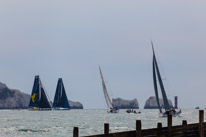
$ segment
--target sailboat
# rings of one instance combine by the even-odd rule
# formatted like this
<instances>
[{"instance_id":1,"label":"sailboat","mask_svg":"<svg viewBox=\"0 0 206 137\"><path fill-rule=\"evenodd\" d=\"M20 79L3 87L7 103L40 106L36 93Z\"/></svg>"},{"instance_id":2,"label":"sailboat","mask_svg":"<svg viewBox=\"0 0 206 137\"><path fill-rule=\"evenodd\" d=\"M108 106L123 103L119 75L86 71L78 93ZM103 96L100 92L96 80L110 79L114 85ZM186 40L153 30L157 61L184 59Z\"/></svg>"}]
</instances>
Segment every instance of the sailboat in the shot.
<instances>
[{"instance_id":1,"label":"sailboat","mask_svg":"<svg viewBox=\"0 0 206 137\"><path fill-rule=\"evenodd\" d=\"M176 111L173 107L172 109L171 106L169 104L166 93L164 87L162 79L160 73L157 62L154 50L153 44L151 41L153 53L153 78L154 86L155 94L157 102L158 107L160 112L160 116L163 117L167 117L168 113L169 114L173 116L176 116L180 114L181 112L181 111L180 109L177 113ZM158 91L157 82L157 78L158 78L160 89L162 93L163 100L165 112L163 112L161 107L160 105ZM157 73L157 77L156 79L156 75Z\"/></svg>"},{"instance_id":2,"label":"sailboat","mask_svg":"<svg viewBox=\"0 0 206 137\"><path fill-rule=\"evenodd\" d=\"M50 110L52 109L50 104L47 98L45 91L43 87L39 76L37 76L39 75L35 76L34 84L33 87L30 100L29 106L30 110Z\"/></svg>"},{"instance_id":3,"label":"sailboat","mask_svg":"<svg viewBox=\"0 0 206 137\"><path fill-rule=\"evenodd\" d=\"M56 110L70 110L70 108L69 101L68 101L64 86L62 78L59 78L58 81L55 95L53 103L53 108Z\"/></svg>"},{"instance_id":4,"label":"sailboat","mask_svg":"<svg viewBox=\"0 0 206 137\"><path fill-rule=\"evenodd\" d=\"M108 107L109 108L108 113L118 113L119 111L119 109L113 106L113 105L107 91L105 83L103 77L100 66L99 69L102 82L103 92L105 97L106 103Z\"/></svg>"}]
</instances>

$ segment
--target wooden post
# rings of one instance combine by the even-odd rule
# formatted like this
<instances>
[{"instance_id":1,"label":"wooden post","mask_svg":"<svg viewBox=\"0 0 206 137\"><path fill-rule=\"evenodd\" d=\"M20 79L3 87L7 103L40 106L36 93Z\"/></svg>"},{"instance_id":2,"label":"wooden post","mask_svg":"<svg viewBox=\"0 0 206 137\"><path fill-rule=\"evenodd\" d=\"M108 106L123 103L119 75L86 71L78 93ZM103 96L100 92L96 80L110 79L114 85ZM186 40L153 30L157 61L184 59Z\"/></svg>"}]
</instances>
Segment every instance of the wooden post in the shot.
<instances>
[{"instance_id":1,"label":"wooden post","mask_svg":"<svg viewBox=\"0 0 206 137\"><path fill-rule=\"evenodd\" d=\"M107 137L109 134L109 123L105 123L104 126L104 133L105 137Z\"/></svg>"},{"instance_id":2,"label":"wooden post","mask_svg":"<svg viewBox=\"0 0 206 137\"><path fill-rule=\"evenodd\" d=\"M141 128L141 120L136 120L136 137L142 137Z\"/></svg>"},{"instance_id":3,"label":"wooden post","mask_svg":"<svg viewBox=\"0 0 206 137\"><path fill-rule=\"evenodd\" d=\"M204 137L204 129L203 125L204 119L204 111L203 110L199 110L199 135L200 137Z\"/></svg>"},{"instance_id":4,"label":"wooden post","mask_svg":"<svg viewBox=\"0 0 206 137\"><path fill-rule=\"evenodd\" d=\"M162 131L162 123L158 123L157 126L157 137L161 137Z\"/></svg>"},{"instance_id":5,"label":"wooden post","mask_svg":"<svg viewBox=\"0 0 206 137\"><path fill-rule=\"evenodd\" d=\"M168 114L167 118L168 126L168 136L171 137L172 135L172 115Z\"/></svg>"},{"instance_id":6,"label":"wooden post","mask_svg":"<svg viewBox=\"0 0 206 137\"><path fill-rule=\"evenodd\" d=\"M187 122L188 121L184 120L182 122L182 129L183 137L187 137Z\"/></svg>"},{"instance_id":7,"label":"wooden post","mask_svg":"<svg viewBox=\"0 0 206 137\"><path fill-rule=\"evenodd\" d=\"M79 133L78 128L78 127L74 127L73 132L73 137L79 137L78 133L79 135L78 131Z\"/></svg>"}]
</instances>

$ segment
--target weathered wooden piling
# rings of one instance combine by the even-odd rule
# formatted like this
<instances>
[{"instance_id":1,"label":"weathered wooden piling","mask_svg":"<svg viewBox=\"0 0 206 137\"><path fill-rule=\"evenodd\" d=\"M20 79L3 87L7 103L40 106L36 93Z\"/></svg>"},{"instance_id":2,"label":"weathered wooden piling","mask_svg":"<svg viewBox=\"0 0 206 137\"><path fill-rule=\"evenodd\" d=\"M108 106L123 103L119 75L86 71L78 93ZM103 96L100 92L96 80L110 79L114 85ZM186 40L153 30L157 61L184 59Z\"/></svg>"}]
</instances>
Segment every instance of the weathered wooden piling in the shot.
<instances>
[{"instance_id":1,"label":"weathered wooden piling","mask_svg":"<svg viewBox=\"0 0 206 137\"><path fill-rule=\"evenodd\" d=\"M199 135L200 137L204 137L204 129L203 125L204 119L204 111L203 110L199 110Z\"/></svg>"},{"instance_id":2,"label":"weathered wooden piling","mask_svg":"<svg viewBox=\"0 0 206 137\"><path fill-rule=\"evenodd\" d=\"M158 123L157 126L157 137L161 137L162 129L162 123Z\"/></svg>"},{"instance_id":3,"label":"weathered wooden piling","mask_svg":"<svg viewBox=\"0 0 206 137\"><path fill-rule=\"evenodd\" d=\"M182 129L183 137L187 137L187 122L188 121L184 120L182 122Z\"/></svg>"},{"instance_id":4,"label":"weathered wooden piling","mask_svg":"<svg viewBox=\"0 0 206 137\"><path fill-rule=\"evenodd\" d=\"M136 120L136 137L142 137L141 128L141 120Z\"/></svg>"},{"instance_id":5,"label":"weathered wooden piling","mask_svg":"<svg viewBox=\"0 0 206 137\"><path fill-rule=\"evenodd\" d=\"M79 137L79 134L78 127L74 127L73 132L73 137Z\"/></svg>"},{"instance_id":6,"label":"weathered wooden piling","mask_svg":"<svg viewBox=\"0 0 206 137\"><path fill-rule=\"evenodd\" d=\"M104 126L104 133L105 137L107 137L109 134L109 123L105 123Z\"/></svg>"},{"instance_id":7,"label":"weathered wooden piling","mask_svg":"<svg viewBox=\"0 0 206 137\"><path fill-rule=\"evenodd\" d=\"M172 135L172 115L169 114L167 117L168 131L168 136L171 137Z\"/></svg>"}]
</instances>

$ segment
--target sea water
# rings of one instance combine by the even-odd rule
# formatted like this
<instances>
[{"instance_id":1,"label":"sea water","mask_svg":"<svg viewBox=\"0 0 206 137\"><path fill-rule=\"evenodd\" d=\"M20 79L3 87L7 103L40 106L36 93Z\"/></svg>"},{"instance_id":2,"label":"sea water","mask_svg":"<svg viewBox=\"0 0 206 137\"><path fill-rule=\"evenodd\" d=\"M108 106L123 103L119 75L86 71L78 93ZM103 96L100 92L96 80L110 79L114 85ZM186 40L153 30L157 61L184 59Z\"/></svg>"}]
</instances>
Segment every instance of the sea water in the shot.
<instances>
[{"instance_id":1,"label":"sea water","mask_svg":"<svg viewBox=\"0 0 206 137\"><path fill-rule=\"evenodd\" d=\"M117 114L113 114L107 113L107 110L84 110L80 110L58 111L39 111L17 110L0 110L0 137L73 137L73 127L79 127L79 135L82 136L92 135L99 134L103 134L104 130L104 123L110 123L110 132L115 132L135 130L135 126L136 120L142 120L142 129L157 127L157 123L160 122L163 124L163 127L167 125L167 119L159 117L158 110L137 110L142 112L139 114L130 114L126 113L126 110L122 110ZM187 110L182 110L181 116L173 118L173 125L181 125L183 120L187 120L188 124L191 123L197 123L199 120L199 110Z\"/></svg>"}]
</instances>

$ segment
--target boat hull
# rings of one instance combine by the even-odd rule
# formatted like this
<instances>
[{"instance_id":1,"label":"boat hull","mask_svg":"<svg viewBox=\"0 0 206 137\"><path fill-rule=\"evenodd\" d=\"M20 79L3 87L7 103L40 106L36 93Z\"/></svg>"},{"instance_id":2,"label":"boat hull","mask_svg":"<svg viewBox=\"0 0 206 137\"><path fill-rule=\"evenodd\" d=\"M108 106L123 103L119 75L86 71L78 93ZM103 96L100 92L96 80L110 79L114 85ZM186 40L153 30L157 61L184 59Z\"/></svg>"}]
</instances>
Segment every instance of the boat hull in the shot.
<instances>
[{"instance_id":1,"label":"boat hull","mask_svg":"<svg viewBox=\"0 0 206 137\"><path fill-rule=\"evenodd\" d=\"M132 109L133 110L129 109L125 111L130 114L140 114L142 112L139 111L138 113L137 111Z\"/></svg>"},{"instance_id":2,"label":"boat hull","mask_svg":"<svg viewBox=\"0 0 206 137\"><path fill-rule=\"evenodd\" d=\"M162 117L167 117L168 115L172 115L174 117L179 116L181 113L181 108L178 112L168 111L169 112L160 113L159 116Z\"/></svg>"},{"instance_id":3,"label":"boat hull","mask_svg":"<svg viewBox=\"0 0 206 137\"><path fill-rule=\"evenodd\" d=\"M106 112L111 113L119 113L119 109L110 109Z\"/></svg>"},{"instance_id":4,"label":"boat hull","mask_svg":"<svg viewBox=\"0 0 206 137\"><path fill-rule=\"evenodd\" d=\"M53 108L53 110L70 110L70 108Z\"/></svg>"},{"instance_id":5,"label":"boat hull","mask_svg":"<svg viewBox=\"0 0 206 137\"><path fill-rule=\"evenodd\" d=\"M53 109L51 108L44 108L32 107L34 108L29 108L30 111L51 111Z\"/></svg>"}]
</instances>

